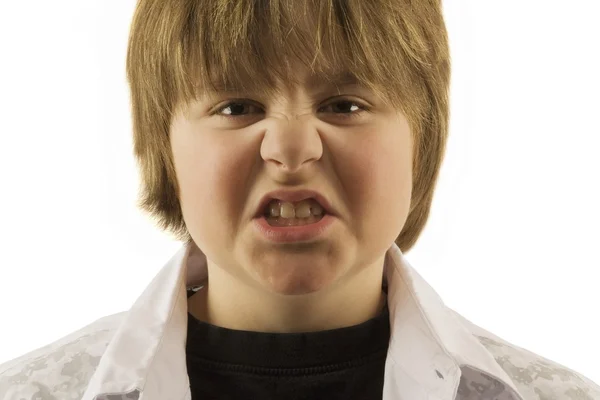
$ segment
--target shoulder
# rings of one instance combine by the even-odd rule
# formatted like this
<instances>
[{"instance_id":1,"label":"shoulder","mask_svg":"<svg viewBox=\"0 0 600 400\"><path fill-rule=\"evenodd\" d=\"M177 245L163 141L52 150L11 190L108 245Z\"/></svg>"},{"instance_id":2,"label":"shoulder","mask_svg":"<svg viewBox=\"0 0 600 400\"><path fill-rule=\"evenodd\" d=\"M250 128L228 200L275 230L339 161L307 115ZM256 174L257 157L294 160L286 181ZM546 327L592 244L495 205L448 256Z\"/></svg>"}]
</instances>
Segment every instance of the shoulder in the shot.
<instances>
[{"instance_id":1,"label":"shoulder","mask_svg":"<svg viewBox=\"0 0 600 400\"><path fill-rule=\"evenodd\" d=\"M27 398L38 398L47 400L79 398L84 392L106 348L120 324L124 313L119 313L102 318L79 330L68 335L55 342L0 365L0 400L9 400Z\"/></svg>"},{"instance_id":2,"label":"shoulder","mask_svg":"<svg viewBox=\"0 0 600 400\"><path fill-rule=\"evenodd\" d=\"M600 400L600 387L589 379L575 371L555 362L513 344L474 324L459 314L453 311L463 324L491 354L502 369L506 372L525 399L530 400L544 400L548 399L561 400Z\"/></svg>"}]
</instances>

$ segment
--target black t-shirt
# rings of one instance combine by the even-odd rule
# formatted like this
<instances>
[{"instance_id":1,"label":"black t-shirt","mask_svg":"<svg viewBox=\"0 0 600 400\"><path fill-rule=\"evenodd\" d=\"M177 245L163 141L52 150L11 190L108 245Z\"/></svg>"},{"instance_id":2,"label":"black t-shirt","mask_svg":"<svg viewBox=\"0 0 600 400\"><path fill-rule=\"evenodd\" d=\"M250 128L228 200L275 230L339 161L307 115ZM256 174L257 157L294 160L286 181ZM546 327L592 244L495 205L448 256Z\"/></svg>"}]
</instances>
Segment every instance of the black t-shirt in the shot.
<instances>
[{"instance_id":1,"label":"black t-shirt","mask_svg":"<svg viewBox=\"0 0 600 400\"><path fill-rule=\"evenodd\" d=\"M234 400L242 399L273 400L277 399L294 400L308 400L325 399L329 400L382 399L385 363L390 335L389 312L387 304L379 316L356 326L310 333L267 333L233 330L215 326L198 320L188 313L188 331L186 349L188 372L193 400ZM192 295L192 291L188 289L188 297Z\"/></svg>"}]
</instances>

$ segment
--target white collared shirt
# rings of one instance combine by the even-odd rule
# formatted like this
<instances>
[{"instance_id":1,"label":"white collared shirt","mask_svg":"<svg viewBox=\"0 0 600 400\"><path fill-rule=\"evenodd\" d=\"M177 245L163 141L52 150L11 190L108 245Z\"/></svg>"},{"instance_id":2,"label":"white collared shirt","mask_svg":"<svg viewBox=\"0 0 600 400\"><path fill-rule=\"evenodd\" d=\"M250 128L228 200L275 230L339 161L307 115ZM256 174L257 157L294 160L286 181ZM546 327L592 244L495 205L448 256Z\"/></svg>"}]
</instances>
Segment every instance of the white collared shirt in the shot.
<instances>
[{"instance_id":1,"label":"white collared shirt","mask_svg":"<svg viewBox=\"0 0 600 400\"><path fill-rule=\"evenodd\" d=\"M575 372L511 344L473 324L446 306L438 295L407 261L395 243L386 253L382 280L387 286L390 321L390 340L385 366L383 400L500 400L569 399L566 393L578 393L588 396L580 399L600 399L600 388L586 378ZM142 400L189 400L191 396L186 361L186 342L188 314L186 289L188 272L194 269L194 275L207 278L206 264L190 256L190 246L183 246L161 270L137 300L128 312L106 317L52 344L0 366L0 400L20 399L27 395L34 396L41 385L55 388L56 398L71 398L75 390L81 390L83 400L137 399ZM537 368L542 365L561 374L560 379L541 379ZM79 370L75 383L64 367L78 357ZM41 366L31 362L41 359L52 360Z\"/></svg>"}]
</instances>

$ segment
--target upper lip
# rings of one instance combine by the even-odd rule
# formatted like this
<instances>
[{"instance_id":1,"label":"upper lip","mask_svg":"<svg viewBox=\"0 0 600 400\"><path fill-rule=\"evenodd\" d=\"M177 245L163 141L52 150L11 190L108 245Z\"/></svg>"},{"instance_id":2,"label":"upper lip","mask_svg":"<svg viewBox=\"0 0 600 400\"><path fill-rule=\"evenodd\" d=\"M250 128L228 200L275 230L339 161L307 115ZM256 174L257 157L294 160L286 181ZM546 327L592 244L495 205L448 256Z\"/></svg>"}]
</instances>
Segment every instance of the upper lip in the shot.
<instances>
[{"instance_id":1,"label":"upper lip","mask_svg":"<svg viewBox=\"0 0 600 400\"><path fill-rule=\"evenodd\" d=\"M305 189L307 190L277 190L265 194L260 201L255 214L255 218L261 217L264 213L266 207L271 201L275 199L290 202L298 202L305 199L313 198L322 206L326 213L333 215L335 215L334 211L326 197L317 191Z\"/></svg>"}]
</instances>

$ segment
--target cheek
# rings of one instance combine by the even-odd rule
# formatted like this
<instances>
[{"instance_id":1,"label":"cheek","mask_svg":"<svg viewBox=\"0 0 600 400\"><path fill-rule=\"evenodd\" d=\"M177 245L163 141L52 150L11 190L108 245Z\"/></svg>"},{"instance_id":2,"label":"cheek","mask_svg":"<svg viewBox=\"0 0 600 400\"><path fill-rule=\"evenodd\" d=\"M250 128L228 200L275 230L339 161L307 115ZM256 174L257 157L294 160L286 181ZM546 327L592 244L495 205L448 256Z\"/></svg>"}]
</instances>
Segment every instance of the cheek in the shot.
<instances>
[{"instance_id":1,"label":"cheek","mask_svg":"<svg viewBox=\"0 0 600 400\"><path fill-rule=\"evenodd\" d=\"M366 231L387 226L399 232L406 218L410 205L412 186L412 143L409 136L404 131L396 134L383 136L378 140L366 140L352 147L352 151L346 155L346 163L344 182L349 197L348 202L352 216L359 216L355 221Z\"/></svg>"},{"instance_id":2,"label":"cheek","mask_svg":"<svg viewBox=\"0 0 600 400\"><path fill-rule=\"evenodd\" d=\"M243 172L251 170L246 163L248 157L244 157L241 147L233 147L215 143L198 142L188 146L173 147L176 172L180 189L180 197L183 214L189 230L202 236L217 232L229 232L227 224L234 224L239 215L239 210L244 209L244 205L247 201L246 186L250 180ZM199 232L203 230L208 232Z\"/></svg>"}]
</instances>

